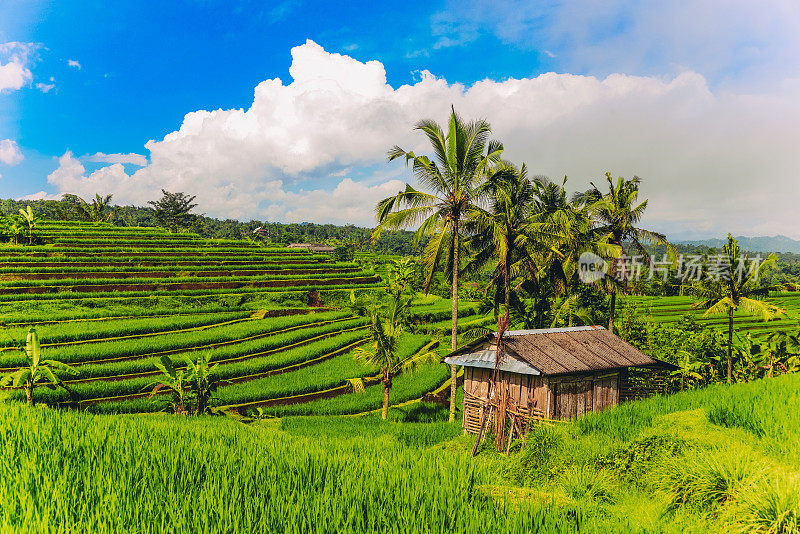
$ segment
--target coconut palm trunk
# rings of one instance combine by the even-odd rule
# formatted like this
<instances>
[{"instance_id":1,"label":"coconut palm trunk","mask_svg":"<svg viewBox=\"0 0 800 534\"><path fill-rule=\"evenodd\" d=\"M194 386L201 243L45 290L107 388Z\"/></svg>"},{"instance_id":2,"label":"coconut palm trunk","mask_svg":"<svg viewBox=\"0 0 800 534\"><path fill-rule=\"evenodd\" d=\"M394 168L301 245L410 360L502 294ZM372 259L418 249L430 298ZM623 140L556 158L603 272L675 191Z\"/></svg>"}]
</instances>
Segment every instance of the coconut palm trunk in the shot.
<instances>
[{"instance_id":1,"label":"coconut palm trunk","mask_svg":"<svg viewBox=\"0 0 800 534\"><path fill-rule=\"evenodd\" d=\"M388 416L389 404L389 396L392 383L390 378L384 378L383 382L384 386L384 394L382 410L382 419L386 420Z\"/></svg>"},{"instance_id":2,"label":"coconut palm trunk","mask_svg":"<svg viewBox=\"0 0 800 534\"><path fill-rule=\"evenodd\" d=\"M728 336L727 359L727 382L730 383L732 382L732 347L733 341L734 319L734 311L732 306L728 312Z\"/></svg>"},{"instance_id":3,"label":"coconut palm trunk","mask_svg":"<svg viewBox=\"0 0 800 534\"><path fill-rule=\"evenodd\" d=\"M457 324L458 316L458 282L459 250L460 242L458 234L458 218L456 218L453 227L454 234L453 238L454 248L453 255L454 261L451 293L452 299L451 339L451 350L455 351L457 347L457 342L458 328ZM454 422L456 409L457 373L457 366L451 364L451 376L449 414L449 422Z\"/></svg>"},{"instance_id":4,"label":"coconut palm trunk","mask_svg":"<svg viewBox=\"0 0 800 534\"><path fill-rule=\"evenodd\" d=\"M609 311L608 330L613 333L614 323L614 319L616 303L616 290L611 288L611 299Z\"/></svg>"}]
</instances>

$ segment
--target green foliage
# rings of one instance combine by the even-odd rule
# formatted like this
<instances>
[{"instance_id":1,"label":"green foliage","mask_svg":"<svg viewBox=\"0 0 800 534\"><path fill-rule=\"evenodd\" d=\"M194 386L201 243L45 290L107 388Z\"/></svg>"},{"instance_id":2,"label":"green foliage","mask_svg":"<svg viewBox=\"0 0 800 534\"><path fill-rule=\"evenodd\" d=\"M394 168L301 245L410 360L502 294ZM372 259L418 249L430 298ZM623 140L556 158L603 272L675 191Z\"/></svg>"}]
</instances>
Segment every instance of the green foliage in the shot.
<instances>
[{"instance_id":1,"label":"green foliage","mask_svg":"<svg viewBox=\"0 0 800 534\"><path fill-rule=\"evenodd\" d=\"M256 426L251 428L223 418L180 419L159 417L113 418L78 413L0 406L0 420L9 422L0 433L0 468L5 472L26 472L26 476L0 477L0 494L9 496L1 520L3 529L37 533L66 525L97 533L138 532L143 534L173 532L354 532L396 531L411 534L435 531L572 532L591 520L530 501L507 507L475 489L491 479L488 470L472 464L467 458L436 450L409 448L395 439L376 441L372 435L347 439L316 440ZM79 481L81 492L64 486L64 480Z\"/></svg>"},{"instance_id":2,"label":"green foliage","mask_svg":"<svg viewBox=\"0 0 800 534\"><path fill-rule=\"evenodd\" d=\"M182 192L172 193L162 189L162 198L157 201L151 201L147 202L152 206L155 219L159 225L168 229L174 233L183 228L187 228L193 219L190 211L198 205L192 203L196 197L188 195Z\"/></svg>"},{"instance_id":3,"label":"green foliage","mask_svg":"<svg viewBox=\"0 0 800 534\"><path fill-rule=\"evenodd\" d=\"M460 426L446 422L428 423L408 423L384 422L376 417L360 417L356 418L342 417L288 417L281 419L281 428L293 435L315 438L323 436L327 439L335 439L370 438L377 440L387 437L391 437L402 446L417 449L423 449L458 436L462 432Z\"/></svg>"},{"instance_id":4,"label":"green foliage","mask_svg":"<svg viewBox=\"0 0 800 534\"><path fill-rule=\"evenodd\" d=\"M686 452L690 447L689 443L683 438L659 434L652 434L634 439L601 455L597 461L597 465L614 473L620 478L632 484L643 484L649 471L656 465L664 459L679 456Z\"/></svg>"},{"instance_id":5,"label":"green foliage","mask_svg":"<svg viewBox=\"0 0 800 534\"><path fill-rule=\"evenodd\" d=\"M74 372L71 367L61 362L54 360L46 360L42 358L41 346L35 328L29 328L23 352L26 358L25 366L6 375L0 381L0 387L7 387L22 388L25 392L27 403L32 406L34 402L33 394L36 387L44 386L53 389L65 386L54 371L59 370L66 373Z\"/></svg>"},{"instance_id":6,"label":"green foliage","mask_svg":"<svg viewBox=\"0 0 800 534\"><path fill-rule=\"evenodd\" d=\"M591 505L597 503L606 504L616 502L618 489L612 477L604 471L597 471L585 465L572 466L564 471L559 478L559 485L564 493L575 500L582 501Z\"/></svg>"},{"instance_id":7,"label":"green foliage","mask_svg":"<svg viewBox=\"0 0 800 534\"><path fill-rule=\"evenodd\" d=\"M688 454L671 457L663 462L657 474L657 486L667 495L668 509L672 511L680 507L688 506L705 511L726 503L747 490L764 468L752 455L744 451L716 450L701 450Z\"/></svg>"},{"instance_id":8,"label":"green foliage","mask_svg":"<svg viewBox=\"0 0 800 534\"><path fill-rule=\"evenodd\" d=\"M743 530L756 533L785 534L800 534L800 481L797 476L781 476L772 481L763 479L757 482L743 493L740 506L736 508L737 521L743 524Z\"/></svg>"}]
</instances>

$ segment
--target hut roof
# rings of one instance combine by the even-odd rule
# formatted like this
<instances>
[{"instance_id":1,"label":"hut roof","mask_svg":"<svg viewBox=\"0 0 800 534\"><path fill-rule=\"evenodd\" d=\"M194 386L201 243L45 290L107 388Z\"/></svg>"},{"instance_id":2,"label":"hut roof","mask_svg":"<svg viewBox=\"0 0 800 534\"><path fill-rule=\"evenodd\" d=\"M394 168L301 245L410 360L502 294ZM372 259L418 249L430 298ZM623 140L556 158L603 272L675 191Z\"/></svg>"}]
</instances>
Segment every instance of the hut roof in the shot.
<instances>
[{"instance_id":1,"label":"hut roof","mask_svg":"<svg viewBox=\"0 0 800 534\"><path fill-rule=\"evenodd\" d=\"M658 367L676 369L674 365L652 358L634 347L601 326L578 327L508 331L503 336L506 353L500 365L500 370L523 374L554 375L633 367ZM446 356L445 361L450 364L474 367L494 368L496 351L496 333L492 333Z\"/></svg>"}]
</instances>

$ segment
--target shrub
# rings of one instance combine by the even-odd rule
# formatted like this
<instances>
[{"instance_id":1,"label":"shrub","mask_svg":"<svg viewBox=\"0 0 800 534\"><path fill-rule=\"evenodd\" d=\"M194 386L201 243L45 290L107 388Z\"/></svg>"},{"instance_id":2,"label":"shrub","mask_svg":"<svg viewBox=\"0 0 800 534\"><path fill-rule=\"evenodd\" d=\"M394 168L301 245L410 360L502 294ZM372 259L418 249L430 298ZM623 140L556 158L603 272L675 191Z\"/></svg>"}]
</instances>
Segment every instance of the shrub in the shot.
<instances>
[{"instance_id":1,"label":"shrub","mask_svg":"<svg viewBox=\"0 0 800 534\"><path fill-rule=\"evenodd\" d=\"M774 481L761 480L744 491L741 498L741 503L735 514L742 531L759 533L782 534L795 534L800 533L800 479L796 476L783 476Z\"/></svg>"},{"instance_id":2,"label":"shrub","mask_svg":"<svg viewBox=\"0 0 800 534\"><path fill-rule=\"evenodd\" d=\"M686 454L673 457L663 462L657 473L656 484L665 494L668 500L668 509L672 511L680 507L688 506L702 510L710 509L729 501L740 491L763 474L763 466L748 450L728 448L724 450L711 449L702 451L697 454Z\"/></svg>"},{"instance_id":3,"label":"shrub","mask_svg":"<svg viewBox=\"0 0 800 534\"><path fill-rule=\"evenodd\" d=\"M576 500L608 504L616 501L616 487L612 477L603 470L597 471L590 467L577 465L567 468L559 478L559 487L568 496Z\"/></svg>"},{"instance_id":4,"label":"shrub","mask_svg":"<svg viewBox=\"0 0 800 534\"><path fill-rule=\"evenodd\" d=\"M549 425L537 425L530 430L527 436L524 449L507 468L506 474L519 484L530 485L536 482L548 479L552 477L566 437L560 429Z\"/></svg>"}]
</instances>

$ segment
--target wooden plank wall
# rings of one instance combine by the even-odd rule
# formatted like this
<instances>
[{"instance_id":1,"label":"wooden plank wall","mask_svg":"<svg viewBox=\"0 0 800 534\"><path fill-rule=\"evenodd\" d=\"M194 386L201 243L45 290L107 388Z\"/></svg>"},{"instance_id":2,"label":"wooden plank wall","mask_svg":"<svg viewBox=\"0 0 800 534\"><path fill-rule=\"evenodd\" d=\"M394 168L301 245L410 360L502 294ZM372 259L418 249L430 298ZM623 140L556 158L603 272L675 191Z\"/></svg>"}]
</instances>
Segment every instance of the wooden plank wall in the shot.
<instances>
[{"instance_id":1,"label":"wooden plank wall","mask_svg":"<svg viewBox=\"0 0 800 534\"><path fill-rule=\"evenodd\" d=\"M606 371L550 377L501 372L502 388L507 388L510 402L514 407L531 409L534 416L555 419L570 419L591 412L597 412L631 399L649 395L663 391L663 378L657 374L651 376L636 370L632 372ZM463 426L469 432L476 432L480 425L483 399L487 399L492 373L492 369L466 368L464 381L465 397Z\"/></svg>"}]
</instances>

